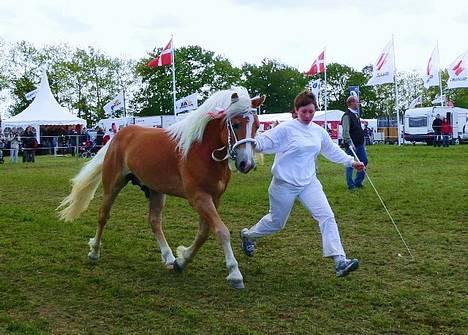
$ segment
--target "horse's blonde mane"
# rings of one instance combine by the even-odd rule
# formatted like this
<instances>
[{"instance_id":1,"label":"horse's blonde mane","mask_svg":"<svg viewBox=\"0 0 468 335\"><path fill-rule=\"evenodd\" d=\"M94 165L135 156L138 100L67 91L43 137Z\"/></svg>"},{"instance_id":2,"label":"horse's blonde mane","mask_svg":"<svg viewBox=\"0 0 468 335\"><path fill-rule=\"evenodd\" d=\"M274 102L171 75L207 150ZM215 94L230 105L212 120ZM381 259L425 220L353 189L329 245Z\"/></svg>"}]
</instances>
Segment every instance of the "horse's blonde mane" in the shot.
<instances>
[{"instance_id":1,"label":"horse's blonde mane","mask_svg":"<svg viewBox=\"0 0 468 335\"><path fill-rule=\"evenodd\" d=\"M212 112L215 113L220 110L225 110L225 118L230 118L243 113L249 109L251 104L250 98L246 89L242 87L235 87L230 89L216 92L212 95L196 110L192 112L184 119L173 124L166 130L169 134L177 143L177 148L186 156L191 146L194 142L201 141L203 137L204 131L208 122L212 119L208 113ZM236 92L239 98L237 102L231 103L231 95Z\"/></svg>"}]
</instances>

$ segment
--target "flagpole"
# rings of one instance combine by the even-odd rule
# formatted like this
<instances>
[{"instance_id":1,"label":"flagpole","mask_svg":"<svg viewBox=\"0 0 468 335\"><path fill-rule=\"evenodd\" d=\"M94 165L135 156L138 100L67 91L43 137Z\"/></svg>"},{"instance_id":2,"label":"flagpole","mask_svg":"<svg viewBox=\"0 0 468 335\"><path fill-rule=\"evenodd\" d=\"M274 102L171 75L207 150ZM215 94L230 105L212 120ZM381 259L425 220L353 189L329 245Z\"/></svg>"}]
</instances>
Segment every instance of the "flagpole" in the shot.
<instances>
[{"instance_id":1,"label":"flagpole","mask_svg":"<svg viewBox=\"0 0 468 335\"><path fill-rule=\"evenodd\" d=\"M437 56L439 63L438 74L439 86L440 98L440 102L441 106L443 106L442 83L441 78L440 61L440 55L438 45L438 40L436 43L437 52Z\"/></svg>"},{"instance_id":2,"label":"flagpole","mask_svg":"<svg viewBox=\"0 0 468 335\"><path fill-rule=\"evenodd\" d=\"M172 45L171 52L172 72L172 82L173 100L173 104L174 116L176 116L176 86L175 67L175 52L173 36L171 33L171 37Z\"/></svg>"},{"instance_id":3,"label":"flagpole","mask_svg":"<svg viewBox=\"0 0 468 335\"><path fill-rule=\"evenodd\" d=\"M325 111L324 116L325 120L324 123L326 132L328 133L327 116L327 107L328 109L327 100L327 73L326 52L326 48L324 48L324 78L325 88L324 103Z\"/></svg>"},{"instance_id":4,"label":"flagpole","mask_svg":"<svg viewBox=\"0 0 468 335\"><path fill-rule=\"evenodd\" d=\"M127 116L126 105L125 90L124 86L122 84L122 92L123 98L124 114L125 119Z\"/></svg>"},{"instance_id":5,"label":"flagpole","mask_svg":"<svg viewBox=\"0 0 468 335\"><path fill-rule=\"evenodd\" d=\"M395 97L395 108L397 119L397 142L399 147L401 143L400 140L400 122L398 106L398 90L396 74L397 74L395 56L395 50L394 37L392 33L393 56L394 79Z\"/></svg>"}]
</instances>

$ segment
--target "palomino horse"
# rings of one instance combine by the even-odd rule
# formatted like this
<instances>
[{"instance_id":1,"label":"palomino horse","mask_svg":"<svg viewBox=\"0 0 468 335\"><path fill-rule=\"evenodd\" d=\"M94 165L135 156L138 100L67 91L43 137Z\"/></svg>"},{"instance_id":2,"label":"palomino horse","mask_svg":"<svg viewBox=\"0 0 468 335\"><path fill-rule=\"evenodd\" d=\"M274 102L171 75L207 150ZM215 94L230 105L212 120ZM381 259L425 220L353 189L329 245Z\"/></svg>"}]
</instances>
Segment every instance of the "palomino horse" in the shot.
<instances>
[{"instance_id":1,"label":"palomino horse","mask_svg":"<svg viewBox=\"0 0 468 335\"><path fill-rule=\"evenodd\" d=\"M259 125L258 119L252 108L256 108L264 101L265 97L250 99L246 90L242 88L235 88L230 90L216 92L197 110L167 129L156 129L130 126L120 130L72 180L72 192L60 203L60 218L66 221L70 221L78 217L89 205L101 181L103 185L103 200L100 208L96 236L89 241L90 251L88 255L90 260L97 261L104 227L108 219L112 204L120 191L129 181L140 186L145 192L149 200L149 222L160 248L162 260L167 268L181 271L193 258L198 250L206 240L210 229L222 245L229 274L227 278L230 285L236 288L244 288L243 278L233 253L230 241L230 233L218 214L217 208L230 180L231 173L227 160L232 159L240 172L247 173L255 166L254 152L252 142ZM176 259L166 240L162 229L161 214L166 194L186 198L199 215L199 230L190 247L178 246Z\"/></svg>"}]
</instances>

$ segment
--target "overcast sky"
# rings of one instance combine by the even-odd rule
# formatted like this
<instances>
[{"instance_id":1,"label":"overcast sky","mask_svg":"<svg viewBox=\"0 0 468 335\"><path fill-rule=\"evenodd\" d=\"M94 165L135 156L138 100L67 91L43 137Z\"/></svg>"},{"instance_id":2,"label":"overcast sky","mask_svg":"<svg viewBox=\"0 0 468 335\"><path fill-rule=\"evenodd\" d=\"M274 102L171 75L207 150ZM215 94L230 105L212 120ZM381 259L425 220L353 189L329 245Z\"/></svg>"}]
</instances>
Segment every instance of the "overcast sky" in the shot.
<instances>
[{"instance_id":1,"label":"overcast sky","mask_svg":"<svg viewBox=\"0 0 468 335\"><path fill-rule=\"evenodd\" d=\"M445 67L468 48L468 2L464 0L390 0L268 0L200 0L188 1L166 0L80 0L76 1L56 0L0 0L0 35L6 42L29 41L38 47L65 42L73 47L93 46L110 55L138 59L146 56L148 51L165 45L173 34L176 47L194 45L210 50L229 59L237 66L245 62L258 63L265 57L275 59L304 71L308 69L313 61L323 49L327 49L327 62L338 62L359 69L374 62L386 44L394 34L397 70L423 70L437 41L440 49L441 66Z\"/></svg>"}]
</instances>

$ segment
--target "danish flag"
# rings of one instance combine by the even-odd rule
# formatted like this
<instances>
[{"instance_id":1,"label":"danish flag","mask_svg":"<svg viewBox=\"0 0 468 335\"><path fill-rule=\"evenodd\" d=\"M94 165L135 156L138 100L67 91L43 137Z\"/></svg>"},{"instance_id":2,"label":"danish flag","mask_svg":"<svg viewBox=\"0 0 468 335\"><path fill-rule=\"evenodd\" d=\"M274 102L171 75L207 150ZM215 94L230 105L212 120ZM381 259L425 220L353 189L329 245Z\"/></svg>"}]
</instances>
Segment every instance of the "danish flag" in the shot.
<instances>
[{"instance_id":1,"label":"danish flag","mask_svg":"<svg viewBox=\"0 0 468 335\"><path fill-rule=\"evenodd\" d=\"M324 50L313 63L311 67L308 71L304 73L307 76L312 76L316 74L325 72L326 67L325 64L325 50Z\"/></svg>"},{"instance_id":2,"label":"danish flag","mask_svg":"<svg viewBox=\"0 0 468 335\"><path fill-rule=\"evenodd\" d=\"M149 66L147 67L153 68L163 66L167 66L172 65L172 38L162 51L160 55L151 60L147 65Z\"/></svg>"}]
</instances>

